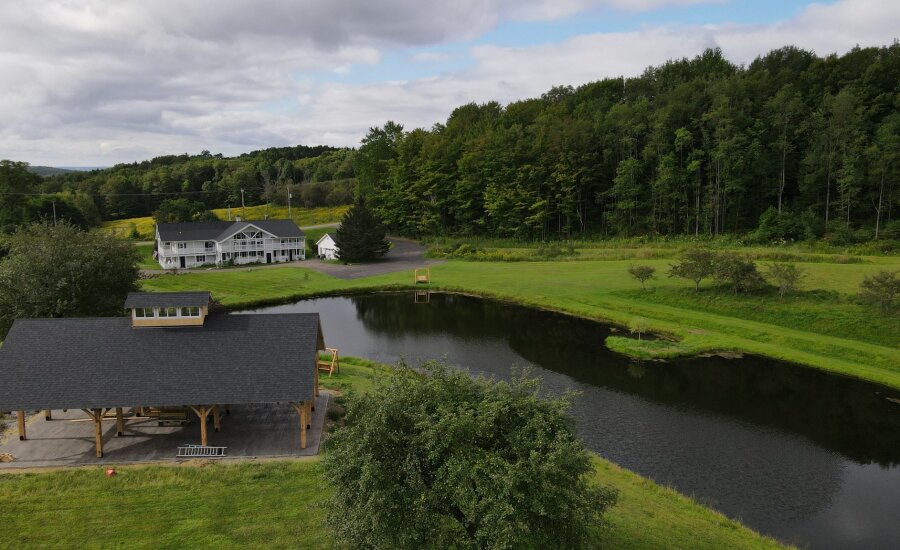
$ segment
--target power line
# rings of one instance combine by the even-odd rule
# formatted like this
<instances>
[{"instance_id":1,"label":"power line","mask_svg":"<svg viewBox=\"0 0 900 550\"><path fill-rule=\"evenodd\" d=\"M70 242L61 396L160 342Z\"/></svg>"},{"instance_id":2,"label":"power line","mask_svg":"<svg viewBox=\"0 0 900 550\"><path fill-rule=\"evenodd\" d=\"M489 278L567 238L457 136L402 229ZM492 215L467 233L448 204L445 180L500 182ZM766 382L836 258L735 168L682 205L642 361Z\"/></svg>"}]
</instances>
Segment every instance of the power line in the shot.
<instances>
[{"instance_id":1,"label":"power line","mask_svg":"<svg viewBox=\"0 0 900 550\"><path fill-rule=\"evenodd\" d=\"M95 193L84 191L76 191L64 190L66 191L48 192L35 192L31 193L21 192L0 192L0 195L27 196L52 196L67 193L81 193L92 196L155 196L170 195L193 194L226 193L222 191L182 191L164 192L142 193Z\"/></svg>"}]
</instances>

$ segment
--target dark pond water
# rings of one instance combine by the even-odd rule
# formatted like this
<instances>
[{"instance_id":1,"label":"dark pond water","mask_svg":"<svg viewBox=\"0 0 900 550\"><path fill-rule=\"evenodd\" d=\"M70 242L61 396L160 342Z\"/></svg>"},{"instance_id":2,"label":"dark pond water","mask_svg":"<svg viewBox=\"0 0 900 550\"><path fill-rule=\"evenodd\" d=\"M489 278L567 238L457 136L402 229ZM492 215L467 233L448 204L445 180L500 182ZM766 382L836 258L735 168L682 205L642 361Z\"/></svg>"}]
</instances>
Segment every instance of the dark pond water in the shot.
<instances>
[{"instance_id":1,"label":"dark pond water","mask_svg":"<svg viewBox=\"0 0 900 550\"><path fill-rule=\"evenodd\" d=\"M728 359L713 357L667 362L636 362L607 350L602 342L611 333L608 326L576 318L459 295L432 294L428 304L416 304L412 292L320 299L261 309L254 312L320 312L327 344L341 349L342 353L387 362L441 358L473 372L508 377L513 365L531 365L550 391L580 390L573 412L579 421L579 431L588 447L614 462L691 496L765 533L796 544L816 548L900 548L900 406L885 399L900 395L883 387L763 358Z\"/></svg>"}]
</instances>

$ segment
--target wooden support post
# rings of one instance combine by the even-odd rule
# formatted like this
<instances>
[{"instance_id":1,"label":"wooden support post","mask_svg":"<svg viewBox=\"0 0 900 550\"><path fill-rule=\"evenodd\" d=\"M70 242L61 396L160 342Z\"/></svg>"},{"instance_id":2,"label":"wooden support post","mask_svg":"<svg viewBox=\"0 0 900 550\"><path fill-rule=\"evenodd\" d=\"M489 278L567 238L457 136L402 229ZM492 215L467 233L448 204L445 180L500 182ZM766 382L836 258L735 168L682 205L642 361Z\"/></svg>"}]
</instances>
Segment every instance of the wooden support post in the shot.
<instances>
[{"instance_id":1,"label":"wooden support post","mask_svg":"<svg viewBox=\"0 0 900 550\"><path fill-rule=\"evenodd\" d=\"M214 405L213 410L214 428L216 432L220 431L221 424L221 420L220 409L218 405Z\"/></svg>"},{"instance_id":2,"label":"wooden support post","mask_svg":"<svg viewBox=\"0 0 900 550\"><path fill-rule=\"evenodd\" d=\"M46 409L48 410L45 410L45 420L47 421L51 421L52 419L52 412L50 409Z\"/></svg>"},{"instance_id":3,"label":"wooden support post","mask_svg":"<svg viewBox=\"0 0 900 550\"><path fill-rule=\"evenodd\" d=\"M116 418L117 436L122 437L124 434L124 426L123 409L120 407L116 409Z\"/></svg>"},{"instance_id":4,"label":"wooden support post","mask_svg":"<svg viewBox=\"0 0 900 550\"><path fill-rule=\"evenodd\" d=\"M291 402L290 404L295 410L298 413L300 422L300 448L304 450L307 446L307 435L306 430L307 422L306 418L307 412L306 403L304 402L299 403Z\"/></svg>"},{"instance_id":5,"label":"wooden support post","mask_svg":"<svg viewBox=\"0 0 900 550\"><path fill-rule=\"evenodd\" d=\"M19 436L19 440L25 440L26 438L25 416L25 412L20 410L21 411L17 411L17 417Z\"/></svg>"},{"instance_id":6,"label":"wooden support post","mask_svg":"<svg viewBox=\"0 0 900 550\"><path fill-rule=\"evenodd\" d=\"M314 382L315 396L318 397L320 392L319 385L319 376L318 372L319 370L317 366L314 370Z\"/></svg>"},{"instance_id":7,"label":"wooden support post","mask_svg":"<svg viewBox=\"0 0 900 550\"><path fill-rule=\"evenodd\" d=\"M202 406L195 407L191 406L190 408L196 413L200 421L201 435L201 446L208 446L207 418L214 407Z\"/></svg>"},{"instance_id":8,"label":"wooden support post","mask_svg":"<svg viewBox=\"0 0 900 550\"><path fill-rule=\"evenodd\" d=\"M307 410L306 405L304 402L301 406L300 417L300 445L301 449L306 449L307 445L307 423L308 425L307 416Z\"/></svg>"},{"instance_id":9,"label":"wooden support post","mask_svg":"<svg viewBox=\"0 0 900 550\"><path fill-rule=\"evenodd\" d=\"M96 454L97 458L103 458L102 426L103 410L98 408L99 409L93 409L93 414L95 426L95 438Z\"/></svg>"}]
</instances>

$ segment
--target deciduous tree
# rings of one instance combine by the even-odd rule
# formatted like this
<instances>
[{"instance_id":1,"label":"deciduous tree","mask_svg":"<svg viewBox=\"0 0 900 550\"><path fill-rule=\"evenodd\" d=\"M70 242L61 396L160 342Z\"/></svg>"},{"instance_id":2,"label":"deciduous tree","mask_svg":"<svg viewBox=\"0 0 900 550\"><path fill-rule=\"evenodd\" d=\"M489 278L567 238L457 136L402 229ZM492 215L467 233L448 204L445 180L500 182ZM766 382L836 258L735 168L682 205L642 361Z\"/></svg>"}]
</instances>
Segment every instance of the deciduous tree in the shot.
<instances>
[{"instance_id":1,"label":"deciduous tree","mask_svg":"<svg viewBox=\"0 0 900 550\"><path fill-rule=\"evenodd\" d=\"M641 283L642 290L646 290L645 283L648 280L653 278L656 270L654 267L645 265L633 265L628 268L628 272L630 275Z\"/></svg>"},{"instance_id":2,"label":"deciduous tree","mask_svg":"<svg viewBox=\"0 0 900 550\"><path fill-rule=\"evenodd\" d=\"M427 363L417 370L401 366L372 392L351 401L344 428L339 429L329 441L323 464L334 490L326 518L337 540L351 548L461 548L509 549L518 548L579 548L596 538L605 512L614 502L616 493L589 480L593 462L576 434L568 412L568 397L540 398L538 382L517 375L511 382L494 382L449 369L436 363Z\"/></svg>"},{"instance_id":3,"label":"deciduous tree","mask_svg":"<svg viewBox=\"0 0 900 550\"><path fill-rule=\"evenodd\" d=\"M14 319L40 317L101 316L121 315L126 294L137 289L139 255L131 242L97 231L84 231L64 221L55 226L51 223L39 223L24 227L7 239L9 255L0 262L0 334L5 335Z\"/></svg>"},{"instance_id":4,"label":"deciduous tree","mask_svg":"<svg viewBox=\"0 0 900 550\"><path fill-rule=\"evenodd\" d=\"M687 250L683 253L679 262L670 266L669 276L683 278L693 281L695 284L695 290L699 291L702 280L713 276L716 256L714 252L701 248Z\"/></svg>"}]
</instances>

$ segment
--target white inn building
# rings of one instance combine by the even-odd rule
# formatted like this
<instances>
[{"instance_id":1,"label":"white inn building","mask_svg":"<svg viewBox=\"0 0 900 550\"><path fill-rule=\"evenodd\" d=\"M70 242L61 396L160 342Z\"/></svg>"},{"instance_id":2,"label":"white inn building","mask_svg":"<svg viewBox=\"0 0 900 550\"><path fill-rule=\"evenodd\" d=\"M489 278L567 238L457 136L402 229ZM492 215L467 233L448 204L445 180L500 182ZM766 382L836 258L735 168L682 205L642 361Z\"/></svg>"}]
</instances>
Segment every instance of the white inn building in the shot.
<instances>
[{"instance_id":1,"label":"white inn building","mask_svg":"<svg viewBox=\"0 0 900 550\"><path fill-rule=\"evenodd\" d=\"M305 259L305 234L292 220L256 220L252 221L230 221L157 224L155 257L163 269L175 269L214 265L285 262Z\"/></svg>"}]
</instances>

